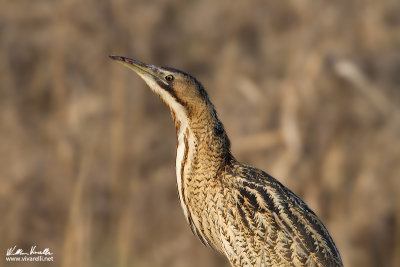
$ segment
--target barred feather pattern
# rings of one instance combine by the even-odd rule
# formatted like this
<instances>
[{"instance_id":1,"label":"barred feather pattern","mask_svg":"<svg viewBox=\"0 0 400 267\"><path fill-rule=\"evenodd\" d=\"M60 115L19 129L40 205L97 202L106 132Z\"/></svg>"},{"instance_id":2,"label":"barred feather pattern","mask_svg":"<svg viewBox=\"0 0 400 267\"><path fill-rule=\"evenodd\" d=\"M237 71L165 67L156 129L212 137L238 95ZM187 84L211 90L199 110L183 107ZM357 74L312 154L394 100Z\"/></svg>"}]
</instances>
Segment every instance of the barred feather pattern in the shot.
<instances>
[{"instance_id":1,"label":"barred feather pattern","mask_svg":"<svg viewBox=\"0 0 400 267\"><path fill-rule=\"evenodd\" d=\"M175 121L178 139L177 146L177 170L178 188L181 204L188 222L193 232L205 244L226 255L232 266L342 266L340 255L326 228L312 210L298 197L278 181L266 173L253 167L243 165L236 161L229 151L230 142L214 110L211 117L204 112L197 115L189 121ZM219 135L214 134L218 131Z\"/></svg>"}]
</instances>

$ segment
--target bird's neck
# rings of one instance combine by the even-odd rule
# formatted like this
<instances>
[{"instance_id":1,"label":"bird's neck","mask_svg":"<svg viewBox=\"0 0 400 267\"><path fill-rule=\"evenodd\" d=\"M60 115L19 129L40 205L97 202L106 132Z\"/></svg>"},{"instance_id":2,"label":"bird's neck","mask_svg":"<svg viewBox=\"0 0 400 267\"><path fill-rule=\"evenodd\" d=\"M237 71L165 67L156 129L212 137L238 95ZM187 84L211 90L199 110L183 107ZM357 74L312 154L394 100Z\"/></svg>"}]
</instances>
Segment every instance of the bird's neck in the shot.
<instances>
[{"instance_id":1,"label":"bird's neck","mask_svg":"<svg viewBox=\"0 0 400 267\"><path fill-rule=\"evenodd\" d=\"M177 132L176 172L177 180L177 186L180 203L187 221L191 227L193 232L206 244L209 244L208 240L202 233L198 231L198 219L193 214L193 208L188 205L192 194L200 187L207 187L215 182L224 169L234 160L230 152L230 143L223 126L212 106L211 109L198 110L197 113L192 113L185 116L175 113L171 109Z\"/></svg>"},{"instance_id":2,"label":"bird's neck","mask_svg":"<svg viewBox=\"0 0 400 267\"><path fill-rule=\"evenodd\" d=\"M187 116L176 116L173 114L177 135L177 163L183 161L182 163L193 165L194 163L197 169L203 166L210 170L217 168L218 169L229 162L232 158L230 151L230 142L222 123L220 121L212 105L209 107L195 111Z\"/></svg>"}]
</instances>

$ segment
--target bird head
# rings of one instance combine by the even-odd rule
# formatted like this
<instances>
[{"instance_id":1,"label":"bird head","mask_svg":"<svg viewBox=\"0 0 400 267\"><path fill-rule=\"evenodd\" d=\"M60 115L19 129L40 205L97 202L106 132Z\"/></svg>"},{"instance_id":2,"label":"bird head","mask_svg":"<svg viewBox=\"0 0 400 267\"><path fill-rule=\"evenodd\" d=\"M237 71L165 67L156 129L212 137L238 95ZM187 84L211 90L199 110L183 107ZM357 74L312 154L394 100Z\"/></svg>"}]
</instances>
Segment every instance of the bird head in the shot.
<instances>
[{"instance_id":1,"label":"bird head","mask_svg":"<svg viewBox=\"0 0 400 267\"><path fill-rule=\"evenodd\" d=\"M212 104L209 102L207 94L203 87L195 78L188 74L179 70L167 67L159 67L152 65L145 64L136 60L125 57L112 55L110 58L119 62L120 63L136 72L147 84L153 92L157 94L168 106L173 114L179 121L186 120L191 117L191 114L199 112L205 108L210 108L213 110Z\"/></svg>"},{"instance_id":2,"label":"bird head","mask_svg":"<svg viewBox=\"0 0 400 267\"><path fill-rule=\"evenodd\" d=\"M204 87L192 76L182 71L167 67L158 67L153 65L149 65L126 57L118 56L110 56L111 59L115 60L134 71L145 81L152 91L158 95L169 108L175 123L177 133L185 129L189 130L196 140L200 140L206 148L222 155L220 158L225 162L227 162L234 157L230 154L230 142L223 125L219 119L214 107L210 100Z\"/></svg>"}]
</instances>

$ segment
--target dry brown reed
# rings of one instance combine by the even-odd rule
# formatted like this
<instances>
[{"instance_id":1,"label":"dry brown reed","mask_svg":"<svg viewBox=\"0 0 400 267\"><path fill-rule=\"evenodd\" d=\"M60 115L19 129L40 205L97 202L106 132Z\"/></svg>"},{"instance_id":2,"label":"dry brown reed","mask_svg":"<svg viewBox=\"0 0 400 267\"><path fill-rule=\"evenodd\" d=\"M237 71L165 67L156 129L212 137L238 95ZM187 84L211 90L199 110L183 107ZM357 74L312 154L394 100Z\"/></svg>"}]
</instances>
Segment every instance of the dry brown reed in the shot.
<instances>
[{"instance_id":1,"label":"dry brown reed","mask_svg":"<svg viewBox=\"0 0 400 267\"><path fill-rule=\"evenodd\" d=\"M326 224L338 247L346 266L400 266L400 2L396 0L284 1L153 1L37 0L4 1L0 2L0 215L0 266L20 266L4 262L5 250L14 245L25 248L35 245L50 248L55 254L54 266L70 267L111 266L229 266L223 258L202 245L192 234L187 226L177 200L174 170L175 131L168 110L146 87L139 77L106 58L108 54L126 55L149 63L172 66L190 72L205 84L232 140L232 149L239 160L266 170L303 198ZM43 263L29 263L29 266L43 266Z\"/></svg>"}]
</instances>

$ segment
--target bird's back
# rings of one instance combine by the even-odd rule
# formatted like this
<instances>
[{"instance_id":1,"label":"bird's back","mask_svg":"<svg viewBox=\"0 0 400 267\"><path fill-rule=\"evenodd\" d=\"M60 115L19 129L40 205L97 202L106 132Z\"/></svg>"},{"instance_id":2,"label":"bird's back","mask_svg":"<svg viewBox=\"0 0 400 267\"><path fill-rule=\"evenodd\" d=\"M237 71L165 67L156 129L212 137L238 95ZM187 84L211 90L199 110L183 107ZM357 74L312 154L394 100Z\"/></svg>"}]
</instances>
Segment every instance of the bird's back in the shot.
<instances>
[{"instance_id":1,"label":"bird's back","mask_svg":"<svg viewBox=\"0 0 400 267\"><path fill-rule=\"evenodd\" d=\"M221 203L218 208L220 217L216 223L217 231L220 237L219 250L226 254L233 266L342 266L339 253L327 230L317 216L303 201L287 188L268 174L255 168L236 163L228 167L217 177L219 181L222 199L215 203Z\"/></svg>"}]
</instances>

